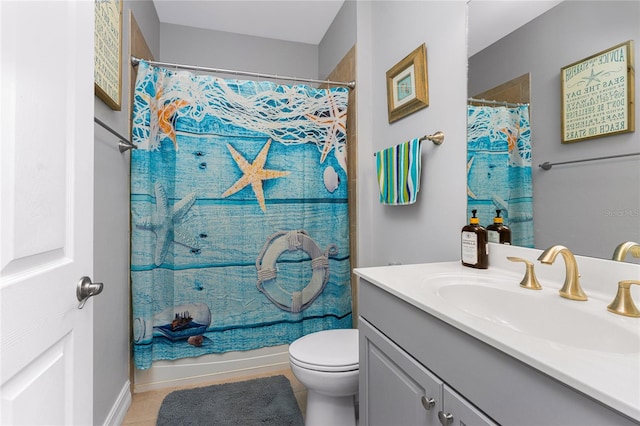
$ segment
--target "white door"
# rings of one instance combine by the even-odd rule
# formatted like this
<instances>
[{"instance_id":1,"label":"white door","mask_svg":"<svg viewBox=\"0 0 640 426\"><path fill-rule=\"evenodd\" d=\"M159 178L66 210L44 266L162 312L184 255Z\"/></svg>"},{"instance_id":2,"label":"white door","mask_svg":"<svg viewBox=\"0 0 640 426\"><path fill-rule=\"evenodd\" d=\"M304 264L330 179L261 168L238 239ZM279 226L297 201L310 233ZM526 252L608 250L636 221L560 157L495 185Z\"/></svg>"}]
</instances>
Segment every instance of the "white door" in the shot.
<instances>
[{"instance_id":1,"label":"white door","mask_svg":"<svg viewBox=\"0 0 640 426\"><path fill-rule=\"evenodd\" d=\"M79 310L75 287L82 276L92 274L93 238L93 6L93 1L0 1L0 85L1 242L0 263L1 342L0 423L4 425L35 424L87 425L92 423L93 357L93 300Z\"/></svg>"}]
</instances>

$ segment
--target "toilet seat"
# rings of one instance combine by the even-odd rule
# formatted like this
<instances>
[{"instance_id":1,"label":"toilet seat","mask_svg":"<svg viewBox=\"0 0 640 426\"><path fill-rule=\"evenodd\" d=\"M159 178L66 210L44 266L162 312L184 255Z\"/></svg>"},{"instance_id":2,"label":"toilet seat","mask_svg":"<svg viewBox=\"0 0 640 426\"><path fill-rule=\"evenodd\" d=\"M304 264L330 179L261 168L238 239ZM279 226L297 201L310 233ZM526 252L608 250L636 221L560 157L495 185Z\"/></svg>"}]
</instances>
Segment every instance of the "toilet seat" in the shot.
<instances>
[{"instance_id":1,"label":"toilet seat","mask_svg":"<svg viewBox=\"0 0 640 426\"><path fill-rule=\"evenodd\" d=\"M289 348L290 361L302 368L319 371L328 372L342 372L358 370L359 357L358 348L358 329L336 329L322 331L309 334L293 342Z\"/></svg>"}]
</instances>

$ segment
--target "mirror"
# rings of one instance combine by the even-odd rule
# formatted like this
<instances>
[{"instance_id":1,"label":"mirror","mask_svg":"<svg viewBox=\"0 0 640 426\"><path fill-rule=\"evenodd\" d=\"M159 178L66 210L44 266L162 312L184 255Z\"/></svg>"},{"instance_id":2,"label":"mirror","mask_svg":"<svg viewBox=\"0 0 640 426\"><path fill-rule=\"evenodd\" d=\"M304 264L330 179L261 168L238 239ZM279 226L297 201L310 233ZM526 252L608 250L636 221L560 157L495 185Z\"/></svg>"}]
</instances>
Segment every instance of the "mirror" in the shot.
<instances>
[{"instance_id":1,"label":"mirror","mask_svg":"<svg viewBox=\"0 0 640 426\"><path fill-rule=\"evenodd\" d=\"M637 133L625 133L595 138L567 144L561 144L561 118L560 69L632 39L635 58L640 57L640 3L624 1L595 2L591 1L561 1L549 2L527 1L510 2L471 0L468 5L469 19L469 52L468 93L470 97L526 74L530 74L530 113L533 198L534 246L541 249L557 244L566 245L574 254L611 259L617 245L625 241L640 242L640 154L640 145ZM499 40L486 38L490 28L500 27L512 17L506 18L498 25L487 21L487 17L500 17L502 13L512 13L504 8L514 5L521 10L545 3L548 10L538 10L539 16L519 19L521 26L508 34L498 34ZM626 157L555 165L548 171L538 166L546 162L556 163L605 157L624 154ZM637 97L640 78L636 77L631 91ZM639 108L634 108L635 123L639 122ZM626 261L640 263L640 259L627 256Z\"/></svg>"}]
</instances>

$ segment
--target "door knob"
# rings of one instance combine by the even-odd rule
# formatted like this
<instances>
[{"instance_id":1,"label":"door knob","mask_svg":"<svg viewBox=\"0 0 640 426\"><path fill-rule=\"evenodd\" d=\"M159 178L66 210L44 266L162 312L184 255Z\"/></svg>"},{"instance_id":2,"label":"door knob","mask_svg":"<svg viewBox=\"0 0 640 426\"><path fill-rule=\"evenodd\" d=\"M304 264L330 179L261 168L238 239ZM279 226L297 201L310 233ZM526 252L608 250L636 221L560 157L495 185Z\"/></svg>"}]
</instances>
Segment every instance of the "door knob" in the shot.
<instances>
[{"instance_id":1,"label":"door knob","mask_svg":"<svg viewBox=\"0 0 640 426\"><path fill-rule=\"evenodd\" d=\"M97 295L101 293L103 289L103 283L92 283L91 279L87 276L83 276L78 283L76 293L77 298L79 302L78 309L82 309L89 298L93 296Z\"/></svg>"}]
</instances>

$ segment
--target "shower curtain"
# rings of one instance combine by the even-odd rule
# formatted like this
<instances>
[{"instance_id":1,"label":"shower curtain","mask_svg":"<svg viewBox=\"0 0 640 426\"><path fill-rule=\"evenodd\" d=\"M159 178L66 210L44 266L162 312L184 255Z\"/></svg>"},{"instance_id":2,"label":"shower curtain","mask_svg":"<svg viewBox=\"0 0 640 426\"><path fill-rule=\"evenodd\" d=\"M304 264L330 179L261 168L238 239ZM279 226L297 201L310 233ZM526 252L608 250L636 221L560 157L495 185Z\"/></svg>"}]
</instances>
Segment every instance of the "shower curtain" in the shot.
<instances>
[{"instance_id":1,"label":"shower curtain","mask_svg":"<svg viewBox=\"0 0 640 426\"><path fill-rule=\"evenodd\" d=\"M149 368L153 361L245 350L289 343L303 335L324 329L352 327L346 167L346 120L348 88L317 89L302 85L288 86L265 82L231 80L155 67L141 61L135 88L133 112L133 142L138 146L131 158L131 270L135 367L141 369Z\"/></svg>"},{"instance_id":2,"label":"shower curtain","mask_svg":"<svg viewBox=\"0 0 640 426\"><path fill-rule=\"evenodd\" d=\"M505 224L510 227L512 244L527 247L534 247L532 194L531 147L528 104L514 108L468 105L467 152L467 214L471 218L471 211L475 209L482 225L486 227L493 222L497 209L500 209Z\"/></svg>"}]
</instances>

